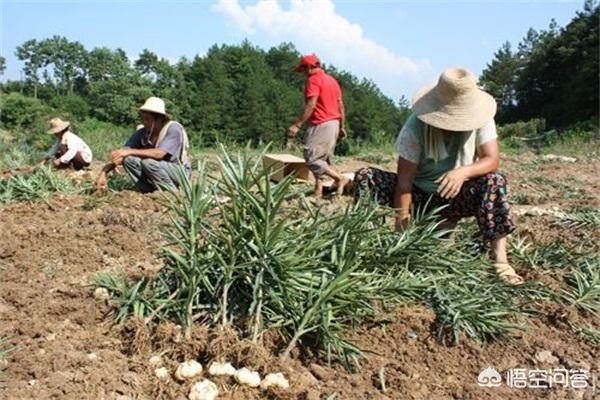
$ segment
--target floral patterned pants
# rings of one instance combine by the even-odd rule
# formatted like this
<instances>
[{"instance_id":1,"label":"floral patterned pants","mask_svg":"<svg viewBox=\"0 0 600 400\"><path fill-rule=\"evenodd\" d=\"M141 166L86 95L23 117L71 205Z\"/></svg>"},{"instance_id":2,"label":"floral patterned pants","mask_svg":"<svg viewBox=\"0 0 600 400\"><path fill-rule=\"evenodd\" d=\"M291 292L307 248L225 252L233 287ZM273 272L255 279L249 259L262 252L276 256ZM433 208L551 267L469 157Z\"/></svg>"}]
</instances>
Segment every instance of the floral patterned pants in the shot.
<instances>
[{"instance_id":1,"label":"floral patterned pants","mask_svg":"<svg viewBox=\"0 0 600 400\"><path fill-rule=\"evenodd\" d=\"M486 175L471 179L464 183L458 195L452 199L444 199L436 193L430 194L414 186L412 192L412 202L414 207L426 207L432 209L448 204L440 213L441 217L451 222L457 222L460 218L476 216L481 233L486 240L498 239L511 233L516 228L510 215L510 206L507 196L507 181L500 173L490 173ZM370 167L366 167L357 171L354 179L355 197L372 196L381 204L392 206L397 177L396 173Z\"/></svg>"}]
</instances>

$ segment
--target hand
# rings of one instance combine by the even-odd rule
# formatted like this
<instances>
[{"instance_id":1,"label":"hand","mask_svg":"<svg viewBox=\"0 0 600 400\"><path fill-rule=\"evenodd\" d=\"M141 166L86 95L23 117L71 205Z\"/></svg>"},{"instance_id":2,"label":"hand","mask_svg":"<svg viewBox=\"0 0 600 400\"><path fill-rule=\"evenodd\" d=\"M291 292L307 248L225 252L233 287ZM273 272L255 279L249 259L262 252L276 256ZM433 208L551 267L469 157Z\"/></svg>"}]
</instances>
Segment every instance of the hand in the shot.
<instances>
[{"instance_id":1,"label":"hand","mask_svg":"<svg viewBox=\"0 0 600 400\"><path fill-rule=\"evenodd\" d=\"M96 193L104 193L107 189L107 175L105 172L101 172L97 178L93 192Z\"/></svg>"},{"instance_id":2,"label":"hand","mask_svg":"<svg viewBox=\"0 0 600 400\"><path fill-rule=\"evenodd\" d=\"M127 156L128 156L127 149L118 149L111 151L108 156L109 161L114 164L116 165L120 165L123 163L123 159Z\"/></svg>"},{"instance_id":3,"label":"hand","mask_svg":"<svg viewBox=\"0 0 600 400\"><path fill-rule=\"evenodd\" d=\"M402 232L407 226L409 222L410 218L409 216L397 216L395 222L395 231L398 232Z\"/></svg>"},{"instance_id":4,"label":"hand","mask_svg":"<svg viewBox=\"0 0 600 400\"><path fill-rule=\"evenodd\" d=\"M345 138L346 136L347 138L347 133L345 127L341 127L339 133L338 137L340 140Z\"/></svg>"},{"instance_id":5,"label":"hand","mask_svg":"<svg viewBox=\"0 0 600 400\"><path fill-rule=\"evenodd\" d=\"M52 162L55 167L59 167L62 163L61 163L60 159L56 158L58 159L54 159Z\"/></svg>"},{"instance_id":6,"label":"hand","mask_svg":"<svg viewBox=\"0 0 600 400\"><path fill-rule=\"evenodd\" d=\"M437 191L440 196L445 199L450 199L455 197L459 194L463 184L468 178L465 169L461 168L457 168L450 171L438 178L435 182L439 184Z\"/></svg>"},{"instance_id":7,"label":"hand","mask_svg":"<svg viewBox=\"0 0 600 400\"><path fill-rule=\"evenodd\" d=\"M293 138L294 137L295 137L300 129L300 127L296 124L292 124L288 129L288 135Z\"/></svg>"}]
</instances>

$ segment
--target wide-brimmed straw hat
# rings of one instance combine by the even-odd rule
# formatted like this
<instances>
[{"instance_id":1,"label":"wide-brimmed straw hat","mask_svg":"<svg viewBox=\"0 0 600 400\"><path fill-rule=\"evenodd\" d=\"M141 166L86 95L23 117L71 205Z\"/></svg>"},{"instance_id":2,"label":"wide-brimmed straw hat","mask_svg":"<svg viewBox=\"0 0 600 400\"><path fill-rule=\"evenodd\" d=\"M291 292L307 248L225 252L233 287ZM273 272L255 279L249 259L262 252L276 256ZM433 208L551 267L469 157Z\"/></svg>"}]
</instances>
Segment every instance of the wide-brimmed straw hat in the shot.
<instances>
[{"instance_id":1,"label":"wide-brimmed straw hat","mask_svg":"<svg viewBox=\"0 0 600 400\"><path fill-rule=\"evenodd\" d=\"M49 125L50 127L47 133L52 134L54 134L62 131L66 129L70 126L70 122L68 121L63 121L62 119L58 118L54 118L49 121Z\"/></svg>"},{"instance_id":2,"label":"wide-brimmed straw hat","mask_svg":"<svg viewBox=\"0 0 600 400\"><path fill-rule=\"evenodd\" d=\"M419 120L433 127L451 131L468 131L480 128L492 119L496 112L497 104L492 96L478 88L476 76L465 68L452 68L444 71L437 82L426 86L417 91L412 100L412 109Z\"/></svg>"},{"instance_id":3,"label":"wide-brimmed straw hat","mask_svg":"<svg viewBox=\"0 0 600 400\"><path fill-rule=\"evenodd\" d=\"M151 112L156 114L167 115L165 108L165 102L161 99L157 97L149 97L145 102L139 109L139 111Z\"/></svg>"}]
</instances>

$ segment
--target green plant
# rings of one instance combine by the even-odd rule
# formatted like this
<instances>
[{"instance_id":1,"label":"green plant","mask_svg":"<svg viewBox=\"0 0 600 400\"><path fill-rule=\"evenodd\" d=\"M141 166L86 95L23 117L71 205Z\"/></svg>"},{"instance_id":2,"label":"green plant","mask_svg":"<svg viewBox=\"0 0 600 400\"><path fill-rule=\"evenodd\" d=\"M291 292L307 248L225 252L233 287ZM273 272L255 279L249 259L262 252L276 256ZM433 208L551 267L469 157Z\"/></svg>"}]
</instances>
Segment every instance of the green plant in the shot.
<instances>
[{"instance_id":1,"label":"green plant","mask_svg":"<svg viewBox=\"0 0 600 400\"><path fill-rule=\"evenodd\" d=\"M574 267L572 273L566 277L567 288L563 289L561 293L562 300L567 304L589 313L599 315L600 311L600 261L596 258L590 259L586 257L582 257Z\"/></svg>"},{"instance_id":2,"label":"green plant","mask_svg":"<svg viewBox=\"0 0 600 400\"><path fill-rule=\"evenodd\" d=\"M530 196L527 192L519 191L514 193L511 196L511 202L514 204L524 205L531 204L531 198Z\"/></svg>"},{"instance_id":3,"label":"green plant","mask_svg":"<svg viewBox=\"0 0 600 400\"><path fill-rule=\"evenodd\" d=\"M128 174L124 173L113 173L108 180L108 187L110 191L119 192L125 190L135 190L136 188L134 181L130 178Z\"/></svg>"},{"instance_id":4,"label":"green plant","mask_svg":"<svg viewBox=\"0 0 600 400\"><path fill-rule=\"evenodd\" d=\"M143 291L147 284L145 279L140 280L131 285L127 281L124 275L115 276L105 273L97 273L93 279L95 286L107 289L111 297L113 305L117 311L115 317L117 323L123 322L127 316L132 315L139 318L143 318L145 314L148 303L144 298Z\"/></svg>"},{"instance_id":5,"label":"green plant","mask_svg":"<svg viewBox=\"0 0 600 400\"><path fill-rule=\"evenodd\" d=\"M581 208L575 208L567 212L560 213L553 224L579 229L587 227L600 227L600 208L585 207Z\"/></svg>"},{"instance_id":6,"label":"green plant","mask_svg":"<svg viewBox=\"0 0 600 400\"><path fill-rule=\"evenodd\" d=\"M0 169L12 170L25 167L34 163L42 158L42 153L30 146L24 143L9 143L5 144L0 142Z\"/></svg>"},{"instance_id":7,"label":"green plant","mask_svg":"<svg viewBox=\"0 0 600 400\"><path fill-rule=\"evenodd\" d=\"M210 326L232 326L244 336L258 342L266 330L274 331L284 343L281 355L287 358L295 347L309 345L321 350L329 361L336 359L350 367L362 352L346 338L346 331L375 317L380 309L408 302L424 302L438 313L440 332L453 328L455 339L462 332L483 340L502 337L520 326L512 321L534 295L532 290L517 291L498 282L492 274L480 268L484 263L479 258L455 249L447 238L448 232L439 229L438 211L416 210L410 225L400 234L390 230L386 221L394 213L366 199L331 212L325 212L300 198L301 208L290 207L291 177L273 184L258 158L250 157L246 151L233 158L223 149L219 162L218 179L208 175L205 165L201 163L196 178L190 181L183 175L180 191L167 195L171 223L163 232L169 244L165 249L163 268L156 279L127 282L123 277L96 282L117 296L116 306L119 321L132 312L150 322L166 318L182 325L189 336L194 323L201 322Z\"/></svg>"},{"instance_id":8,"label":"green plant","mask_svg":"<svg viewBox=\"0 0 600 400\"><path fill-rule=\"evenodd\" d=\"M9 353L15 350L15 348L16 347L7 345L7 342L8 338L6 337L0 336L0 377L1 379L4 374L4 370L7 363L7 357Z\"/></svg>"},{"instance_id":9,"label":"green plant","mask_svg":"<svg viewBox=\"0 0 600 400\"><path fill-rule=\"evenodd\" d=\"M107 122L103 122L93 118L87 118L73 125L73 131L81 137L90 147L93 151L95 159L101 160L105 160L109 151L123 146L127 139L134 131L135 126L122 127Z\"/></svg>"},{"instance_id":10,"label":"green plant","mask_svg":"<svg viewBox=\"0 0 600 400\"><path fill-rule=\"evenodd\" d=\"M526 122L520 121L513 123L504 124L498 127L498 136L501 138L511 138L515 137L531 139L541 134L545 130L546 126L546 121L543 119L532 119Z\"/></svg>"},{"instance_id":11,"label":"green plant","mask_svg":"<svg viewBox=\"0 0 600 400\"><path fill-rule=\"evenodd\" d=\"M578 328L574 327L575 328L575 332L577 333L587 341L591 343L596 345L600 345L600 331L597 329L591 326L587 325L588 326L583 326Z\"/></svg>"},{"instance_id":12,"label":"green plant","mask_svg":"<svg viewBox=\"0 0 600 400\"><path fill-rule=\"evenodd\" d=\"M8 179L4 180L0 180L0 203L4 203L12 201L36 201L40 200L47 201L48 196L54 192L73 193L78 190L74 182L66 177L61 173L53 170L49 167L39 167L34 169L32 173L28 174L14 175Z\"/></svg>"}]
</instances>

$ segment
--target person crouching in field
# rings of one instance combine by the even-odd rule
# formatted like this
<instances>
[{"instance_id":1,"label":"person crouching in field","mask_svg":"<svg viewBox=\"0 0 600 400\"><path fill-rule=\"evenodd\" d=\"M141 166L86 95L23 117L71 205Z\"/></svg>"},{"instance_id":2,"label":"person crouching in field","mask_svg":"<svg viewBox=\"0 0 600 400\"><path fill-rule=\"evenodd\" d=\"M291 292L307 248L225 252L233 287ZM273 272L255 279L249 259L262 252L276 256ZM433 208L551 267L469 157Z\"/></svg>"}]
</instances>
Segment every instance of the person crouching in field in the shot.
<instances>
[{"instance_id":1,"label":"person crouching in field","mask_svg":"<svg viewBox=\"0 0 600 400\"><path fill-rule=\"evenodd\" d=\"M315 197L321 197L323 188L322 179L323 175L327 175L334 179L337 185L337 195L343 194L344 188L350 181L331 166L331 157L333 156L337 140L346 136L344 108L340 86L336 80L320 68L320 60L314 55L305 55L301 60L295 71L305 74L307 78L304 94L305 100L305 105L303 113L297 121L288 128L289 137L295 137L302 126L308 119L309 125L305 133L304 158L315 179L315 188L314 193Z\"/></svg>"},{"instance_id":2,"label":"person crouching in field","mask_svg":"<svg viewBox=\"0 0 600 400\"><path fill-rule=\"evenodd\" d=\"M95 191L104 191L107 186L107 174L121 164L135 183L140 192L146 193L161 189L171 190L180 186L180 169L189 177L191 173L191 165L188 158L188 138L184 128L179 122L170 121L165 109L165 104L162 99L155 97L149 97L139 110L140 118L143 126L130 137L122 148L111 151L108 156L109 162L102 169L96 181Z\"/></svg>"},{"instance_id":3,"label":"person crouching in field","mask_svg":"<svg viewBox=\"0 0 600 400\"><path fill-rule=\"evenodd\" d=\"M522 284L523 280L508 263L506 236L515 230L507 195L507 183L505 177L498 173L499 153L494 116L496 112L496 103L493 97L478 88L476 77L467 69L455 68L444 71L437 83L425 87L418 91L413 99L412 113L401 130L396 141L396 149L399 154L397 174L373 168L361 168L355 175L356 196L373 195L381 203L390 205L397 209L396 230L402 230L409 222L411 206L434 208L446 205L440 216L453 226L460 218L476 216L482 237L491 243L492 254L498 276L510 285Z\"/></svg>"},{"instance_id":4,"label":"person crouching in field","mask_svg":"<svg viewBox=\"0 0 600 400\"><path fill-rule=\"evenodd\" d=\"M78 136L69 130L70 125L70 121L64 121L59 118L54 118L50 120L50 128L47 132L56 136L56 141L52 147L45 156L41 163L45 163L51 159L53 166L60 169L69 168L80 170L90 165L92 160L92 152L88 145Z\"/></svg>"}]
</instances>

